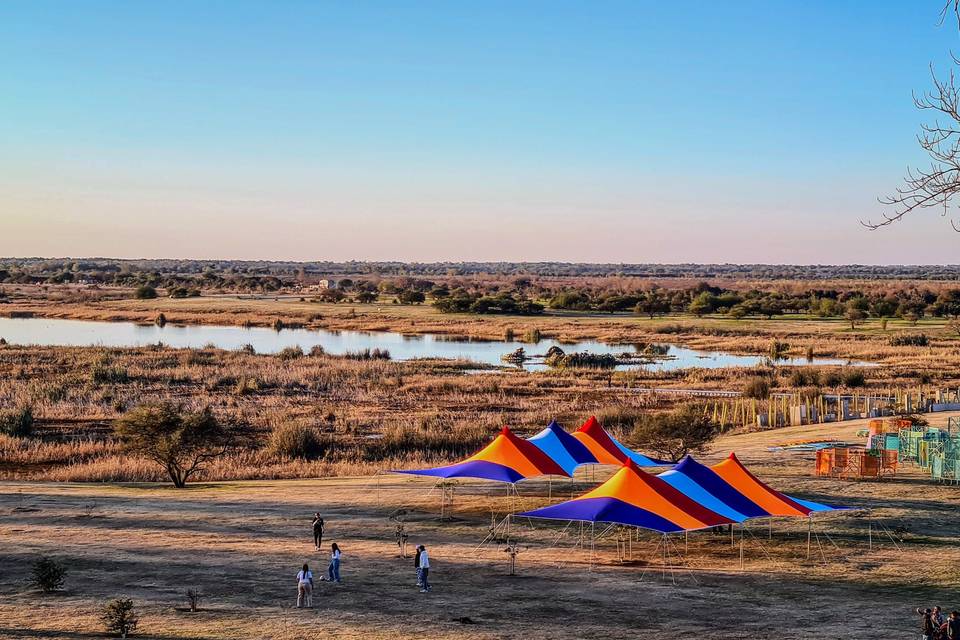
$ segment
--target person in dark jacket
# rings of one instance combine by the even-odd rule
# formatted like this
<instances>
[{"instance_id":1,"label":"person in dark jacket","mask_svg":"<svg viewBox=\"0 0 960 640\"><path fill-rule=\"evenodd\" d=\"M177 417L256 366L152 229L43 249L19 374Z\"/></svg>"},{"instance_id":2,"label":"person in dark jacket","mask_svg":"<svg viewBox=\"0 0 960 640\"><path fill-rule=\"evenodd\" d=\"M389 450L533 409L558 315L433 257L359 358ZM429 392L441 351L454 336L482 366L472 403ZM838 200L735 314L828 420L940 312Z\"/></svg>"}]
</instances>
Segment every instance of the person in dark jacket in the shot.
<instances>
[{"instance_id":1,"label":"person in dark jacket","mask_svg":"<svg viewBox=\"0 0 960 640\"><path fill-rule=\"evenodd\" d=\"M954 611L950 613L945 625L945 635L948 640L960 640L960 612Z\"/></svg>"},{"instance_id":2,"label":"person in dark jacket","mask_svg":"<svg viewBox=\"0 0 960 640\"><path fill-rule=\"evenodd\" d=\"M320 550L324 531L324 521L319 513L315 513L312 525L315 548L318 552Z\"/></svg>"},{"instance_id":3,"label":"person in dark jacket","mask_svg":"<svg viewBox=\"0 0 960 640\"><path fill-rule=\"evenodd\" d=\"M416 587L422 587L422 571L420 565L420 558L422 546L418 545L416 549L414 560L414 565L416 572L417 580Z\"/></svg>"},{"instance_id":4,"label":"person in dark jacket","mask_svg":"<svg viewBox=\"0 0 960 640\"><path fill-rule=\"evenodd\" d=\"M917 612L921 617L921 628L922 640L934 640L935 629L932 616L932 611L929 607L928 609L918 608Z\"/></svg>"}]
</instances>

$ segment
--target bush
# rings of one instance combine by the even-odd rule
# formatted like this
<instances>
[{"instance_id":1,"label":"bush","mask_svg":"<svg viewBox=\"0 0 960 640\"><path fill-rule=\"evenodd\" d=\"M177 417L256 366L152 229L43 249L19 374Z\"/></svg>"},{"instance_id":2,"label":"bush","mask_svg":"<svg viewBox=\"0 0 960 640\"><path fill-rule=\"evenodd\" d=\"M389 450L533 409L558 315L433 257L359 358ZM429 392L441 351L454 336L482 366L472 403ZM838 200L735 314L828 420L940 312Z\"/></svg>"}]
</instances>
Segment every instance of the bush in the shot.
<instances>
[{"instance_id":1,"label":"bush","mask_svg":"<svg viewBox=\"0 0 960 640\"><path fill-rule=\"evenodd\" d=\"M759 376L755 376L748 380L743 390L743 395L748 398L759 399L767 399L770 395L770 383L765 377Z\"/></svg>"},{"instance_id":2,"label":"bush","mask_svg":"<svg viewBox=\"0 0 960 640\"><path fill-rule=\"evenodd\" d=\"M297 359L303 357L304 353L300 346L294 346L290 347L287 347L283 349L277 354L280 359L287 361Z\"/></svg>"},{"instance_id":3,"label":"bush","mask_svg":"<svg viewBox=\"0 0 960 640\"><path fill-rule=\"evenodd\" d=\"M389 350L376 348L372 349L367 348L359 351L349 351L343 354L343 358L350 360L358 360L362 361L371 360L390 360L391 356Z\"/></svg>"},{"instance_id":4,"label":"bush","mask_svg":"<svg viewBox=\"0 0 960 640\"><path fill-rule=\"evenodd\" d=\"M689 453L701 451L720 434L721 426L710 418L701 405L683 405L670 413L646 414L639 417L633 429L627 436L627 443L638 448L654 451L657 456L676 462Z\"/></svg>"},{"instance_id":5,"label":"bush","mask_svg":"<svg viewBox=\"0 0 960 640\"><path fill-rule=\"evenodd\" d=\"M32 584L45 593L49 593L62 588L67 571L65 567L60 563L48 557L45 556L38 559L32 566Z\"/></svg>"},{"instance_id":6,"label":"bush","mask_svg":"<svg viewBox=\"0 0 960 640\"><path fill-rule=\"evenodd\" d=\"M854 388L862 387L866 386L866 379L863 371L859 369L854 369L843 372L842 377L843 384L847 387Z\"/></svg>"},{"instance_id":7,"label":"bush","mask_svg":"<svg viewBox=\"0 0 960 640\"><path fill-rule=\"evenodd\" d=\"M312 357L320 357L326 355L325 349L320 345L315 345L310 348L309 355Z\"/></svg>"},{"instance_id":8,"label":"bush","mask_svg":"<svg viewBox=\"0 0 960 640\"><path fill-rule=\"evenodd\" d=\"M927 335L921 333L919 334L904 334L896 335L890 338L889 343L892 346L918 346L923 347L929 345L929 339Z\"/></svg>"},{"instance_id":9,"label":"bush","mask_svg":"<svg viewBox=\"0 0 960 640\"><path fill-rule=\"evenodd\" d=\"M327 450L329 444L314 427L295 423L285 423L275 427L272 432L268 444L268 450L274 455L285 458L312 460L323 457Z\"/></svg>"},{"instance_id":10,"label":"bush","mask_svg":"<svg viewBox=\"0 0 960 640\"><path fill-rule=\"evenodd\" d=\"M153 299L157 297L157 292L155 288L149 285L141 285L136 289L134 294L136 299Z\"/></svg>"},{"instance_id":11,"label":"bush","mask_svg":"<svg viewBox=\"0 0 960 640\"><path fill-rule=\"evenodd\" d=\"M32 408L28 407L24 408L0 412L0 433L10 436L20 438L28 437L33 434L34 419Z\"/></svg>"},{"instance_id":12,"label":"bush","mask_svg":"<svg viewBox=\"0 0 960 640\"><path fill-rule=\"evenodd\" d=\"M105 606L101 618L107 632L118 636L124 638L135 631L139 622L139 618L135 610L133 600L126 598L118 598L111 601Z\"/></svg>"}]
</instances>

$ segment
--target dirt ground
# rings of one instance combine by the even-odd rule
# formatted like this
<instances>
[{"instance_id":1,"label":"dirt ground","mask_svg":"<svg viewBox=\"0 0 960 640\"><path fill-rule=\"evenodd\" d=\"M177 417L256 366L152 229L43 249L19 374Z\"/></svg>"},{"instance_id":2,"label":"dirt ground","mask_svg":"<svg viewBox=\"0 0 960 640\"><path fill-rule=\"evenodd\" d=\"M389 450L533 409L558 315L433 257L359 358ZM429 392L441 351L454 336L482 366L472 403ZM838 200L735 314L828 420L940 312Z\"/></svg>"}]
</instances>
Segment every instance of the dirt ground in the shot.
<instances>
[{"instance_id":1,"label":"dirt ground","mask_svg":"<svg viewBox=\"0 0 960 640\"><path fill-rule=\"evenodd\" d=\"M509 575L509 555L495 541L478 548L493 521L509 510L532 507L576 494L611 471L585 471L574 481L520 483L518 496L508 497L503 485L461 484L454 492L451 520L438 520L440 496L430 481L400 476L206 484L179 490L157 485L100 485L5 482L0 488L0 638L101 638L100 609L111 597L133 597L142 616L138 636L156 638L711 638L897 638L914 636L919 622L910 611L920 605L960 608L957 586L959 488L931 483L917 469L903 466L897 476L875 483L812 478L812 454L770 453L768 446L825 436L853 440L863 421L829 426L799 427L725 437L707 459L717 460L733 449L764 480L792 495L870 510L815 518L808 561L806 522L753 523L732 535L702 532L668 538L670 571L662 569L662 540L648 532L627 542L622 533L597 529L592 552L588 530L581 539L578 527L514 520L510 537L519 547L516 576ZM305 561L320 575L327 555L313 550L309 520L319 510L328 522L325 544L336 540L344 549L343 584L318 583L313 610L295 609L295 573ZM433 593L419 594L411 559L399 557L391 514L402 513L410 545L425 543L431 551ZM64 562L69 570L64 591L44 596L29 586L30 565L42 553ZM186 611L186 589L199 588L204 595L199 613ZM618 537L627 547L625 563L619 562ZM936 424L947 421L942 413L930 419Z\"/></svg>"}]
</instances>

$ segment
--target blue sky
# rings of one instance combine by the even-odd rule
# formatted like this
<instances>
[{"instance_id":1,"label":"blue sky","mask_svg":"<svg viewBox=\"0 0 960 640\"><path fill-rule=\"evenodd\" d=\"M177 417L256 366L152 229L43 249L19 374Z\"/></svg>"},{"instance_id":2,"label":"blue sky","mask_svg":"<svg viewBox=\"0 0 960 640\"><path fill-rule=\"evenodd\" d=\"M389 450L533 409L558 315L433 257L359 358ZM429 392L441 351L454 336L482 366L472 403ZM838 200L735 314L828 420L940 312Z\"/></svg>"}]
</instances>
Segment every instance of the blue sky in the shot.
<instances>
[{"instance_id":1,"label":"blue sky","mask_svg":"<svg viewBox=\"0 0 960 640\"><path fill-rule=\"evenodd\" d=\"M938 26L939 0L908 2L238 2L6 2L0 5L0 218L0 255L321 259L652 261L841 263L956 262L960 236L933 210L881 231L868 233L857 220L881 214L876 198L897 186L906 164L924 162L913 138L922 116L912 107L911 92L929 86L928 64L945 70L958 39L955 23Z\"/></svg>"}]
</instances>

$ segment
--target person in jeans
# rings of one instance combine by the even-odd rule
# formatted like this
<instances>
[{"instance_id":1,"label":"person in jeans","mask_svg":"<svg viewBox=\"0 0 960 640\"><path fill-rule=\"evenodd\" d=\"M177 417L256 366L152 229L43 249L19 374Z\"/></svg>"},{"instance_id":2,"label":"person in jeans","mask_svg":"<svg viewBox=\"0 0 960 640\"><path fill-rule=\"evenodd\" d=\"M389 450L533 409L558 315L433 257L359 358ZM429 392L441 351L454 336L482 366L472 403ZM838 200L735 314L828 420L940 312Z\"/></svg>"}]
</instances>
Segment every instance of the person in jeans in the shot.
<instances>
[{"instance_id":1,"label":"person in jeans","mask_svg":"<svg viewBox=\"0 0 960 640\"><path fill-rule=\"evenodd\" d=\"M426 593L432 590L429 581L429 572L430 566L429 557L424 545L419 545L419 562L421 585L420 593Z\"/></svg>"},{"instance_id":2,"label":"person in jeans","mask_svg":"<svg viewBox=\"0 0 960 640\"><path fill-rule=\"evenodd\" d=\"M309 568L307 563L304 563L301 571L297 575L298 592L297 601L297 608L312 607L313 575Z\"/></svg>"},{"instance_id":3,"label":"person in jeans","mask_svg":"<svg viewBox=\"0 0 960 640\"><path fill-rule=\"evenodd\" d=\"M328 576L330 581L338 583L341 583L340 571L341 555L341 551L337 544L338 543L333 543L331 549L331 561L328 570Z\"/></svg>"},{"instance_id":4,"label":"person in jeans","mask_svg":"<svg viewBox=\"0 0 960 640\"><path fill-rule=\"evenodd\" d=\"M416 587L422 587L422 574L420 566L420 559L422 547L418 545L416 549L414 560L414 565L416 573L417 578Z\"/></svg>"},{"instance_id":5,"label":"person in jeans","mask_svg":"<svg viewBox=\"0 0 960 640\"><path fill-rule=\"evenodd\" d=\"M324 529L324 521L319 513L315 513L314 519L312 525L314 541L316 550L320 552Z\"/></svg>"}]
</instances>

